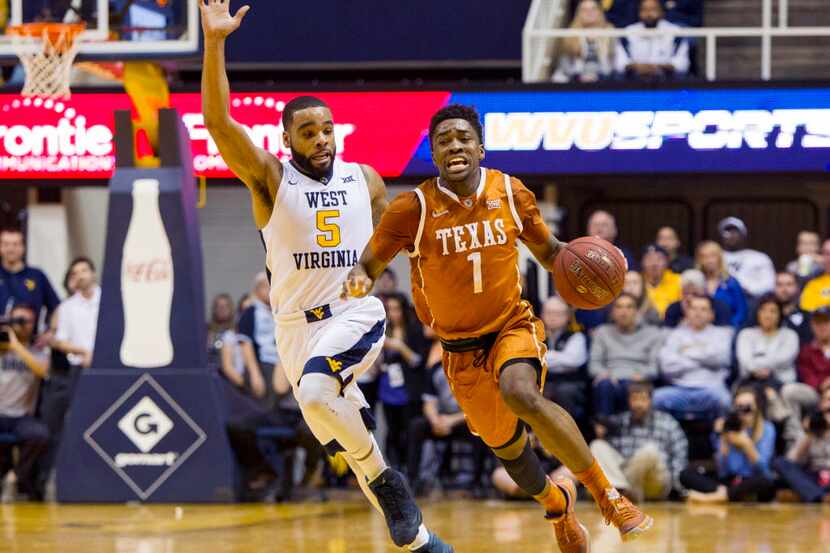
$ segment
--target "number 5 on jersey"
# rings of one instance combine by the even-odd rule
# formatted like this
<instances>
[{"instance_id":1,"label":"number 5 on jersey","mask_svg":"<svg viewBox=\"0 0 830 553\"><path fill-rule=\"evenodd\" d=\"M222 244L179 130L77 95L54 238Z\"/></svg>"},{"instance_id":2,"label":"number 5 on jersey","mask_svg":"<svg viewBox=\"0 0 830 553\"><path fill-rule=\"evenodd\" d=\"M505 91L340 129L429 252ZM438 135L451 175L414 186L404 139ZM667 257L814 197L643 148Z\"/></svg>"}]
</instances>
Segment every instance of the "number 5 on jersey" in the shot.
<instances>
[{"instance_id":1,"label":"number 5 on jersey","mask_svg":"<svg viewBox=\"0 0 830 553\"><path fill-rule=\"evenodd\" d=\"M322 210L316 212L316 228L322 232L316 236L318 245L322 247L335 247L341 244L341 234L339 224L329 221L340 216L340 210Z\"/></svg>"}]
</instances>

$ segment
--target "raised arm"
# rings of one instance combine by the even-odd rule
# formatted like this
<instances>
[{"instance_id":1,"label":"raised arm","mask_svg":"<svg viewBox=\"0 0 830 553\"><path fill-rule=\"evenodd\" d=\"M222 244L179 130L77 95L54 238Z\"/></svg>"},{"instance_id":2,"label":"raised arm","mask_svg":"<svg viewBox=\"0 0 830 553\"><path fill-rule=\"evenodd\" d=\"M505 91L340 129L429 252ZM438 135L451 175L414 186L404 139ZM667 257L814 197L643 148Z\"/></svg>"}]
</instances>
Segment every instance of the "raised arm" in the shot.
<instances>
[{"instance_id":1,"label":"raised arm","mask_svg":"<svg viewBox=\"0 0 830 553\"><path fill-rule=\"evenodd\" d=\"M229 100L230 88L225 69L225 41L228 35L238 29L245 15L250 10L249 6L243 6L231 17L228 0L199 0L204 38L204 55L202 81L202 101L206 127L228 166L248 187L252 196L254 218L258 228L265 227L272 213L277 187L282 176L282 167L278 160L268 152L254 145L245 128L231 117Z\"/></svg>"}]
</instances>

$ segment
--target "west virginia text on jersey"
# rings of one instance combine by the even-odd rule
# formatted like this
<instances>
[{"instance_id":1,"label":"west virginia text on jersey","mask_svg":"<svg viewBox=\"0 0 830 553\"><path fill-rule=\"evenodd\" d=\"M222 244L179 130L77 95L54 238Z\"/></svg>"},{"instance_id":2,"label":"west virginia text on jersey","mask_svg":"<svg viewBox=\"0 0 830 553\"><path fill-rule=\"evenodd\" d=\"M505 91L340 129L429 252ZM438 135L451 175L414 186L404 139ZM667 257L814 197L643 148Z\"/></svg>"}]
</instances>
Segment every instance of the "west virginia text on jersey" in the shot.
<instances>
[{"instance_id":1,"label":"west virginia text on jersey","mask_svg":"<svg viewBox=\"0 0 830 553\"><path fill-rule=\"evenodd\" d=\"M283 178L279 186L273 214L268 224L261 230L267 249L266 263L272 274L271 289L271 304L274 311L280 313L302 311L331 302L338 298L342 284L351 268L358 262L359 256L372 234L371 201L365 177L359 164L335 161L331 179L324 184L301 173L290 163L283 163Z\"/></svg>"}]
</instances>

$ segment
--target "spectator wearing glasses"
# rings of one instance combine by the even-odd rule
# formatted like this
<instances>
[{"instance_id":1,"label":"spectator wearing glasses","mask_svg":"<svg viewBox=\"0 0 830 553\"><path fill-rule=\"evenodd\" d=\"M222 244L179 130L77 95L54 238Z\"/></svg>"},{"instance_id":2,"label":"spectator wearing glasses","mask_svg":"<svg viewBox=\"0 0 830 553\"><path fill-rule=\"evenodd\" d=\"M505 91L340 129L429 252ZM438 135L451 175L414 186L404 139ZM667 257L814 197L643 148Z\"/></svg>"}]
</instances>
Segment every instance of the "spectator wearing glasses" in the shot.
<instances>
[{"instance_id":1,"label":"spectator wearing glasses","mask_svg":"<svg viewBox=\"0 0 830 553\"><path fill-rule=\"evenodd\" d=\"M37 311L31 305L17 303L9 312L10 324L0 326L0 432L15 434L21 442L18 460L14 468L17 478L18 494L36 500L43 495L34 480L34 466L48 446L49 432L46 424L33 417L40 383L48 374L48 352L33 345Z\"/></svg>"}]
</instances>

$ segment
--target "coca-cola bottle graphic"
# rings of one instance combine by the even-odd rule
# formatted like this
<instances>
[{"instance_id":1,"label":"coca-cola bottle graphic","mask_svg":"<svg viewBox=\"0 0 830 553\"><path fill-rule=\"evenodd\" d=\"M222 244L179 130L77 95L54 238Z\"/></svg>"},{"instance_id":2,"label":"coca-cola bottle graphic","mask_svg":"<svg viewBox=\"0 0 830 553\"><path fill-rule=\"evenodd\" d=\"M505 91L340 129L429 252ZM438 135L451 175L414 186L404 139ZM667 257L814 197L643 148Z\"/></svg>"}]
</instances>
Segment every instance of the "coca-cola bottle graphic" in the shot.
<instances>
[{"instance_id":1,"label":"coca-cola bottle graphic","mask_svg":"<svg viewBox=\"0 0 830 553\"><path fill-rule=\"evenodd\" d=\"M162 367L171 364L173 357L173 349L170 332L170 318L174 284L173 266L170 245L159 210L159 182L155 179L136 179L133 184L132 194L133 210L123 249L121 277L121 286L124 320L124 335L120 350L120 360L126 366L140 368Z\"/></svg>"}]
</instances>

